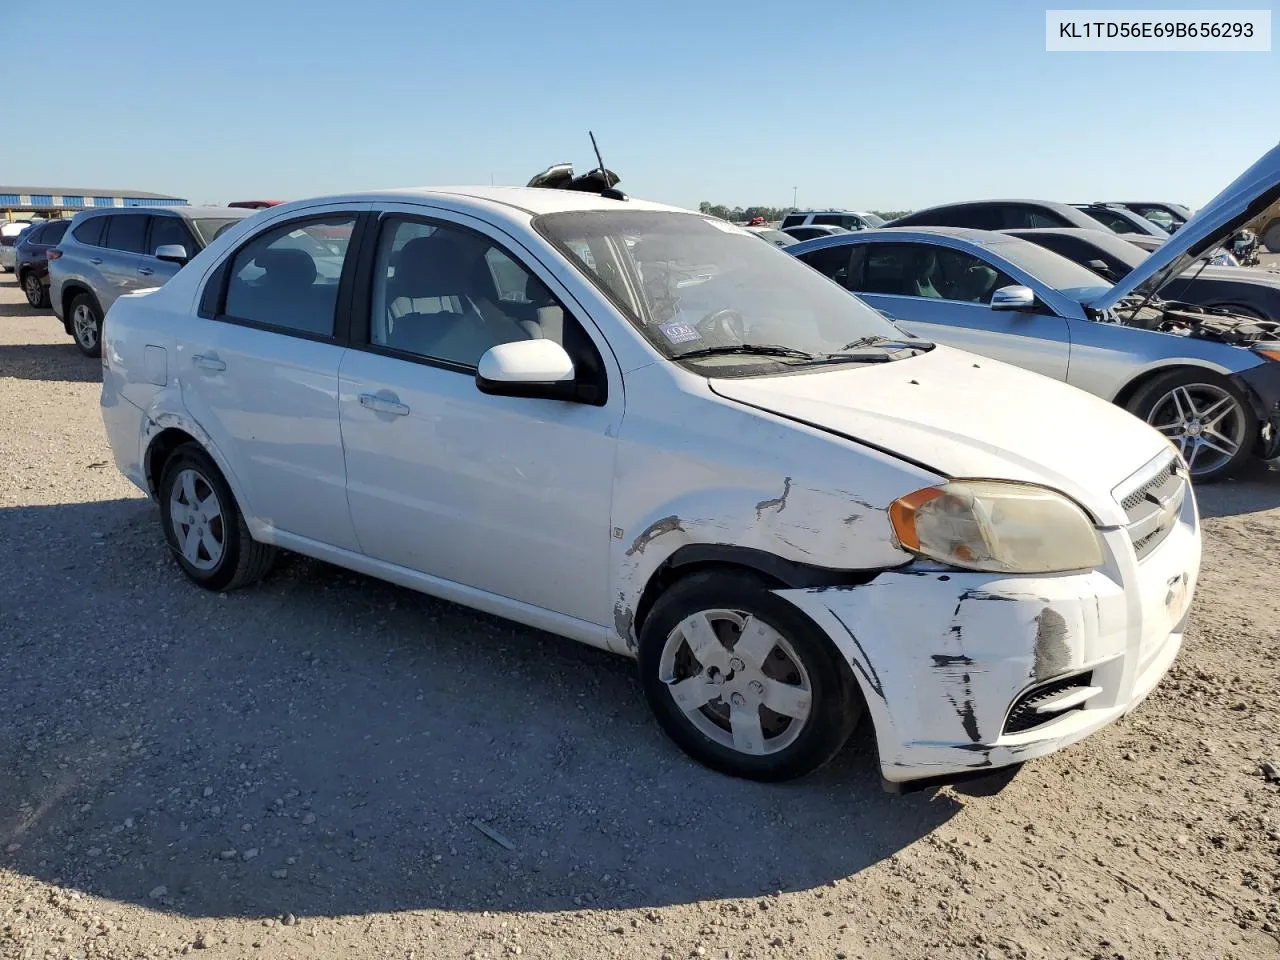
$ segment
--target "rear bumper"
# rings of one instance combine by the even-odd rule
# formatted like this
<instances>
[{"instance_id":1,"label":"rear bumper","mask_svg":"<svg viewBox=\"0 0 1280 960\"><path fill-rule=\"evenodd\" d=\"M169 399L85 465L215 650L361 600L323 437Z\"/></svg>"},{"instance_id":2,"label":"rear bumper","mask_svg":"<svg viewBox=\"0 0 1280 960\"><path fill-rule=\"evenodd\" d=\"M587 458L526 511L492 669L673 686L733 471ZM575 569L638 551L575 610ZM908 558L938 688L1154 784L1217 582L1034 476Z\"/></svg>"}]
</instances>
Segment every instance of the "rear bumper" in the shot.
<instances>
[{"instance_id":1,"label":"rear bumper","mask_svg":"<svg viewBox=\"0 0 1280 960\"><path fill-rule=\"evenodd\" d=\"M883 778L891 783L952 778L1016 764L1051 753L1078 741L1133 709L1150 693L1178 654L1200 563L1200 533L1194 497L1187 496L1178 522L1164 541L1139 562L1124 530L1102 532L1110 557L1105 567L1085 573L1016 577L924 568L889 571L862 586L779 591L825 630L847 658L861 686L875 730ZM1078 700L1059 711L1050 695Z\"/></svg>"},{"instance_id":2,"label":"rear bumper","mask_svg":"<svg viewBox=\"0 0 1280 960\"><path fill-rule=\"evenodd\" d=\"M100 404L105 430L117 467L123 475L150 496L143 465L145 413L122 396L118 388L119 375L104 366Z\"/></svg>"}]
</instances>

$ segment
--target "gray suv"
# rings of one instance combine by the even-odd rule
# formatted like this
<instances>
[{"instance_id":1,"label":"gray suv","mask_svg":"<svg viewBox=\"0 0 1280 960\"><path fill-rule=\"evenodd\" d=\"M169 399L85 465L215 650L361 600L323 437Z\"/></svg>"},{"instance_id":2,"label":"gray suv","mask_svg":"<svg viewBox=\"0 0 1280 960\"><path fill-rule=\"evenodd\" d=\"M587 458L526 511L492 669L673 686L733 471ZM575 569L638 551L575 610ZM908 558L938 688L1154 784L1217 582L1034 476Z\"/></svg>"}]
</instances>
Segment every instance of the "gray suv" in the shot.
<instances>
[{"instance_id":1,"label":"gray suv","mask_svg":"<svg viewBox=\"0 0 1280 960\"><path fill-rule=\"evenodd\" d=\"M101 355L101 322L117 297L125 293L162 285L228 226L257 211L237 208L184 206L180 207L121 208L85 211L75 216L58 247L48 252L51 306L81 351L92 358Z\"/></svg>"}]
</instances>

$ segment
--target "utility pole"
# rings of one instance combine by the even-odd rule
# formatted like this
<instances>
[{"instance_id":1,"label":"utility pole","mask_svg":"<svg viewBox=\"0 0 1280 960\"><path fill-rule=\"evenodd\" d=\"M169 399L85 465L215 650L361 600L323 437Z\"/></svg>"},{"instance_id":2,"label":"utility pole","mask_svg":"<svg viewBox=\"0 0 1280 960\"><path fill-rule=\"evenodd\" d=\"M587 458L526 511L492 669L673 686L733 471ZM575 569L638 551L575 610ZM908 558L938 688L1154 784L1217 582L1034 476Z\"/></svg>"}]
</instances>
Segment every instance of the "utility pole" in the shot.
<instances>
[{"instance_id":1,"label":"utility pole","mask_svg":"<svg viewBox=\"0 0 1280 960\"><path fill-rule=\"evenodd\" d=\"M796 200L797 196L798 187L793 186L793 201L792 208L795 209L797 204Z\"/></svg>"}]
</instances>

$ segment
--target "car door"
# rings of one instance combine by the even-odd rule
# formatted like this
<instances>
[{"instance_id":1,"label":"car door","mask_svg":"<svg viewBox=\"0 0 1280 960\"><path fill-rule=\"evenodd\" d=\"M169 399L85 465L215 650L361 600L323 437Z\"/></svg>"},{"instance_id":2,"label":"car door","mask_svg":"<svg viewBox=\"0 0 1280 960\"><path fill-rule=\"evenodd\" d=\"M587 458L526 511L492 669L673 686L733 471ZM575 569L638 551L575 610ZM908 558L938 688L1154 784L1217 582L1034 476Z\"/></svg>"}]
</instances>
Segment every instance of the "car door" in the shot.
<instances>
[{"instance_id":1,"label":"car door","mask_svg":"<svg viewBox=\"0 0 1280 960\"><path fill-rule=\"evenodd\" d=\"M373 558L594 624L611 623L609 584L610 521L615 444L623 409L620 377L609 349L561 286L517 243L478 220L443 212L424 219L419 208L394 206L384 211L371 257L368 296L353 314L353 344L340 376L342 436L346 452L348 501L362 550ZM475 379L477 363L490 346L532 336L556 339L569 351L580 377L591 379L597 391L590 403L481 394Z\"/></svg>"},{"instance_id":2,"label":"car door","mask_svg":"<svg viewBox=\"0 0 1280 960\"><path fill-rule=\"evenodd\" d=\"M110 215L103 236L103 246L93 254L89 262L95 266L101 277L104 289L97 292L104 311L108 310L116 298L122 294L143 287L138 274L142 253L145 249L149 216L129 212Z\"/></svg>"},{"instance_id":3,"label":"car door","mask_svg":"<svg viewBox=\"0 0 1280 960\"><path fill-rule=\"evenodd\" d=\"M144 253L140 257L138 269L139 283L144 286L162 285L174 276L182 266L178 263L161 260L155 256L156 248L166 245L178 245L185 249L189 258L194 257L198 250L198 246L184 220L176 216L154 215L148 218L150 222L149 231Z\"/></svg>"},{"instance_id":4,"label":"car door","mask_svg":"<svg viewBox=\"0 0 1280 960\"><path fill-rule=\"evenodd\" d=\"M1067 322L1044 307L1031 311L996 311L989 306L993 291L1016 283L1000 266L972 252L930 242L904 242L854 245L857 254L849 268L847 283L861 298L913 334L1028 369L1061 380L1066 380L1071 349Z\"/></svg>"},{"instance_id":5,"label":"car door","mask_svg":"<svg viewBox=\"0 0 1280 960\"><path fill-rule=\"evenodd\" d=\"M316 262L322 249L345 265L353 229L365 205L312 209L306 216L271 220L224 259L205 282L198 311L176 330L176 368L186 408L209 436L234 472L249 502L241 507L280 532L353 551L358 547L346 501L346 483L338 407L338 372L345 351L346 327L335 323L344 275Z\"/></svg>"}]
</instances>

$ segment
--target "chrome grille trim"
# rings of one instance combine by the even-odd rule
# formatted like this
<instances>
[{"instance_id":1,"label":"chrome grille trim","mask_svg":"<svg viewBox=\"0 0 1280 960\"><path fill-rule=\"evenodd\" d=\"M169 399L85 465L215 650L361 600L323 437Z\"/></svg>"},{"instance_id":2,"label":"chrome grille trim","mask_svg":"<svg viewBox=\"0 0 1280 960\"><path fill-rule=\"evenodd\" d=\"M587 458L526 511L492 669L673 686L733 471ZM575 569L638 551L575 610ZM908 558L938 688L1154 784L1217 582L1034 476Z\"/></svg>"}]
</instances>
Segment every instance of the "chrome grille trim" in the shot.
<instances>
[{"instance_id":1,"label":"chrome grille trim","mask_svg":"<svg viewBox=\"0 0 1280 960\"><path fill-rule=\"evenodd\" d=\"M1153 459L1112 491L1114 497L1124 510L1128 521L1126 529L1138 558L1143 558L1158 546L1172 530L1178 519L1189 485L1189 480L1175 453L1171 450Z\"/></svg>"}]
</instances>

